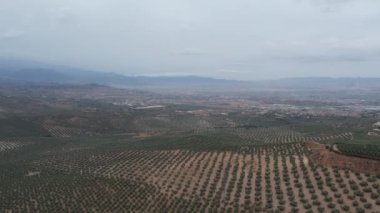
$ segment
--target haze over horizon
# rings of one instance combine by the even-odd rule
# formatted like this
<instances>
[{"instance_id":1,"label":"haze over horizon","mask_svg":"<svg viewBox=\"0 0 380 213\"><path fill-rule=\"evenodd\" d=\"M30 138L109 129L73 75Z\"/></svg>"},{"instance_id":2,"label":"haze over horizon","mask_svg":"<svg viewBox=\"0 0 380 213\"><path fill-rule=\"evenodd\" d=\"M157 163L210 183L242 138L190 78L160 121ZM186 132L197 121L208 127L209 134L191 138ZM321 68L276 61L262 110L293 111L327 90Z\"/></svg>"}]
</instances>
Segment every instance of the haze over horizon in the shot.
<instances>
[{"instance_id":1,"label":"haze over horizon","mask_svg":"<svg viewBox=\"0 0 380 213\"><path fill-rule=\"evenodd\" d=\"M196 75L227 79L250 80L257 80L296 77L380 77L380 29L378 25L380 21L380 2L373 0L292 0L274 1L243 0L235 1L220 0L200 1L171 0L155 1L142 0L112 1L101 0L63 1L37 0L33 1L19 0L10 1L0 0L1 5L0 12L0 58L23 59L100 71L113 72L129 75Z\"/></svg>"}]
</instances>

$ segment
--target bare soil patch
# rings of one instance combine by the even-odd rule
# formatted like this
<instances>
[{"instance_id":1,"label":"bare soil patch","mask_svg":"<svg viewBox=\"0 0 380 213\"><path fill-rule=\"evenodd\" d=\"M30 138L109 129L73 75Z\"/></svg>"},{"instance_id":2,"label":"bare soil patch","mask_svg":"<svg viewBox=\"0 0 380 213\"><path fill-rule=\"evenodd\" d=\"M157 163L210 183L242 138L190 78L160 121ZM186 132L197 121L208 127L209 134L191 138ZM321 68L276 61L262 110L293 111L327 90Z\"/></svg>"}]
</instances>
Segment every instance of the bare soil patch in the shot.
<instances>
[{"instance_id":1,"label":"bare soil patch","mask_svg":"<svg viewBox=\"0 0 380 213\"><path fill-rule=\"evenodd\" d=\"M312 153L311 157L319 164L325 166L333 166L338 167L342 169L348 169L356 172L372 174L380 174L380 161L378 160L369 159L351 156L349 156L329 150L323 144L319 144L314 142L306 142L307 147L309 148Z\"/></svg>"}]
</instances>

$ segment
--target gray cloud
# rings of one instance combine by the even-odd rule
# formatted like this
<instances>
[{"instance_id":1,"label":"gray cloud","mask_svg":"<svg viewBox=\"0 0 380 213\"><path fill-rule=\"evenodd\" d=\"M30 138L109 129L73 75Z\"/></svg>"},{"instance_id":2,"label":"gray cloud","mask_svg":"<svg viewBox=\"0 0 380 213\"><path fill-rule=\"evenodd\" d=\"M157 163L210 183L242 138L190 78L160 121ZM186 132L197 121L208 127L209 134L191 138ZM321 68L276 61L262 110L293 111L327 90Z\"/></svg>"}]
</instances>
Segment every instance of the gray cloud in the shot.
<instances>
[{"instance_id":1,"label":"gray cloud","mask_svg":"<svg viewBox=\"0 0 380 213\"><path fill-rule=\"evenodd\" d=\"M321 6L329 6L342 5L353 2L358 1L362 1L360 0L296 0L299 1L307 1L312 4L314 5Z\"/></svg>"},{"instance_id":2,"label":"gray cloud","mask_svg":"<svg viewBox=\"0 0 380 213\"><path fill-rule=\"evenodd\" d=\"M205 54L205 52L200 49L196 48L186 48L184 49L183 49L179 51L178 52L179 55L190 56L201 56Z\"/></svg>"},{"instance_id":3,"label":"gray cloud","mask_svg":"<svg viewBox=\"0 0 380 213\"><path fill-rule=\"evenodd\" d=\"M247 0L210 0L206 1L198 0L80 0L32 0L0 0L1 5L0 18L0 57L22 57L46 62L128 74L145 74L156 75L171 73L208 75L219 77L246 79L303 76L354 76L359 73L363 76L378 76L380 41L380 30L378 26L380 19L380 1L374 0Z\"/></svg>"},{"instance_id":4,"label":"gray cloud","mask_svg":"<svg viewBox=\"0 0 380 213\"><path fill-rule=\"evenodd\" d=\"M315 62L319 63L328 62L353 62L376 61L380 61L380 38L372 38L351 39L331 38L320 40L304 41L306 40L284 41L267 42L268 49L272 52L268 54L270 59L285 60L300 62Z\"/></svg>"},{"instance_id":5,"label":"gray cloud","mask_svg":"<svg viewBox=\"0 0 380 213\"><path fill-rule=\"evenodd\" d=\"M302 63L316 63L337 62L362 62L375 60L379 60L380 52L378 53L377 54L377 58L372 55L370 57L347 53L339 54L330 54L326 53L305 55L300 55L282 56L274 57L271 59L280 60L285 60L297 62Z\"/></svg>"},{"instance_id":6,"label":"gray cloud","mask_svg":"<svg viewBox=\"0 0 380 213\"><path fill-rule=\"evenodd\" d=\"M23 31L11 29L12 30L7 30L3 32L0 32L0 40L7 40L14 39L24 36L26 33Z\"/></svg>"},{"instance_id":7,"label":"gray cloud","mask_svg":"<svg viewBox=\"0 0 380 213\"><path fill-rule=\"evenodd\" d=\"M309 3L317 7L323 12L329 13L333 12L337 12L340 10L350 6L350 4L356 1L361 1L359 0L305 0ZM304 0L297 0L300 1L306 1Z\"/></svg>"}]
</instances>

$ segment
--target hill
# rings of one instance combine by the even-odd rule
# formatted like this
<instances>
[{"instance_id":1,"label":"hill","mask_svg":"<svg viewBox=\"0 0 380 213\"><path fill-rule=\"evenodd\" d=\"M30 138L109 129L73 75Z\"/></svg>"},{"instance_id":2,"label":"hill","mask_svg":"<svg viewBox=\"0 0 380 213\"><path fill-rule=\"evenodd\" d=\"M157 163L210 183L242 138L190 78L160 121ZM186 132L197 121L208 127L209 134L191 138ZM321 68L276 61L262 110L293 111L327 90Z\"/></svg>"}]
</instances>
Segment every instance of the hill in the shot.
<instances>
[{"instance_id":1,"label":"hill","mask_svg":"<svg viewBox=\"0 0 380 213\"><path fill-rule=\"evenodd\" d=\"M145 87L149 86L170 87L187 86L185 87L198 86L223 86L240 84L244 82L210 78L195 76L161 76L157 77L139 76L127 76L120 74L107 72L91 71L76 68L52 65L42 63L25 61L5 60L0 60L0 82L9 83L37 83L88 84L98 84L127 87Z\"/></svg>"},{"instance_id":2,"label":"hill","mask_svg":"<svg viewBox=\"0 0 380 213\"><path fill-rule=\"evenodd\" d=\"M255 89L270 90L340 90L363 89L380 89L380 78L334 78L320 77L298 78L289 78L273 80L257 81L242 81L219 79L195 76L159 76L155 77L141 76L129 76L116 73L95 71L87 70L64 66L59 66L36 62L17 60L8 60L0 59L0 83L4 84L37 83L83 84L97 84L121 87L129 87L143 89L168 89L179 88L194 89L198 90L203 89L217 89L221 91L251 90Z\"/></svg>"}]
</instances>

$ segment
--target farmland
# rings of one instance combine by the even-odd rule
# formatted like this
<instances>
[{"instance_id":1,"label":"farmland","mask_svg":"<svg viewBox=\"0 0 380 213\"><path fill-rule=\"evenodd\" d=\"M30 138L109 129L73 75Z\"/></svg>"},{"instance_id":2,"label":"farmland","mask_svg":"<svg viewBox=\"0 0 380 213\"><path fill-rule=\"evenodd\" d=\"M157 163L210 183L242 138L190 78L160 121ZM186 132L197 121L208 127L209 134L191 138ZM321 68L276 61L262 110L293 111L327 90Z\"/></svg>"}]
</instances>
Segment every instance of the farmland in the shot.
<instances>
[{"instance_id":1,"label":"farmland","mask_svg":"<svg viewBox=\"0 0 380 213\"><path fill-rule=\"evenodd\" d=\"M309 149L301 142L290 142L256 145L248 145L246 149L238 148L246 145L235 145L233 141L218 150L213 150L211 136L198 138L198 146L185 146L196 141L188 136L176 136L176 141L187 140L180 145L172 144L170 146L157 148L153 138L143 140L115 138L102 142L106 139L94 139L94 143L72 139L63 139L58 142L53 142L48 139L42 142L37 142L17 151L1 154L2 161L1 168L2 193L3 211L48 211L59 208L68 211L83 211L88 208L98 212L111 211L167 211L172 212L188 210L189 212L222 211L228 212L257 211L313 212L340 211L344 212L361 211L372 211L379 208L380 180L377 176L331 167L326 167L316 164L309 157ZM211 143L207 146L202 146L202 143ZM14 162L7 166L8 161ZM25 156L25 152L31 153Z\"/></svg>"},{"instance_id":2,"label":"farmland","mask_svg":"<svg viewBox=\"0 0 380 213\"><path fill-rule=\"evenodd\" d=\"M1 107L8 112L2 122L13 120L24 121L1 126L0 147L0 212L378 212L380 208L380 167L377 138L365 134L379 118L377 112L355 111L347 116L337 107L334 115L330 109L327 115L320 109L300 108L297 115L293 108L289 111L269 109L265 106L244 108L227 105L237 100L224 97L210 103L208 98L196 98L193 104L176 97L135 92L127 92L129 98L150 104L126 106L120 104L125 98L119 90L110 89L108 93L113 94L111 102L106 94L99 98L90 96L92 90L108 91L103 87L88 89L78 88L92 100L84 100L74 96L81 93L63 91L70 97L58 96L62 89L48 91L61 99L53 100L30 95L27 99L10 89L2 92L8 94ZM227 102L221 107L215 107L215 102ZM19 103L26 103L28 107L20 107ZM19 133L16 138L13 129ZM251 100L248 96L244 102ZM280 101L274 98L271 102Z\"/></svg>"},{"instance_id":3,"label":"farmland","mask_svg":"<svg viewBox=\"0 0 380 213\"><path fill-rule=\"evenodd\" d=\"M375 145L365 144L366 145L358 144L339 144L338 147L339 151L348 155L352 155L359 156L368 157L376 159L380 159L380 147L379 145Z\"/></svg>"}]
</instances>

